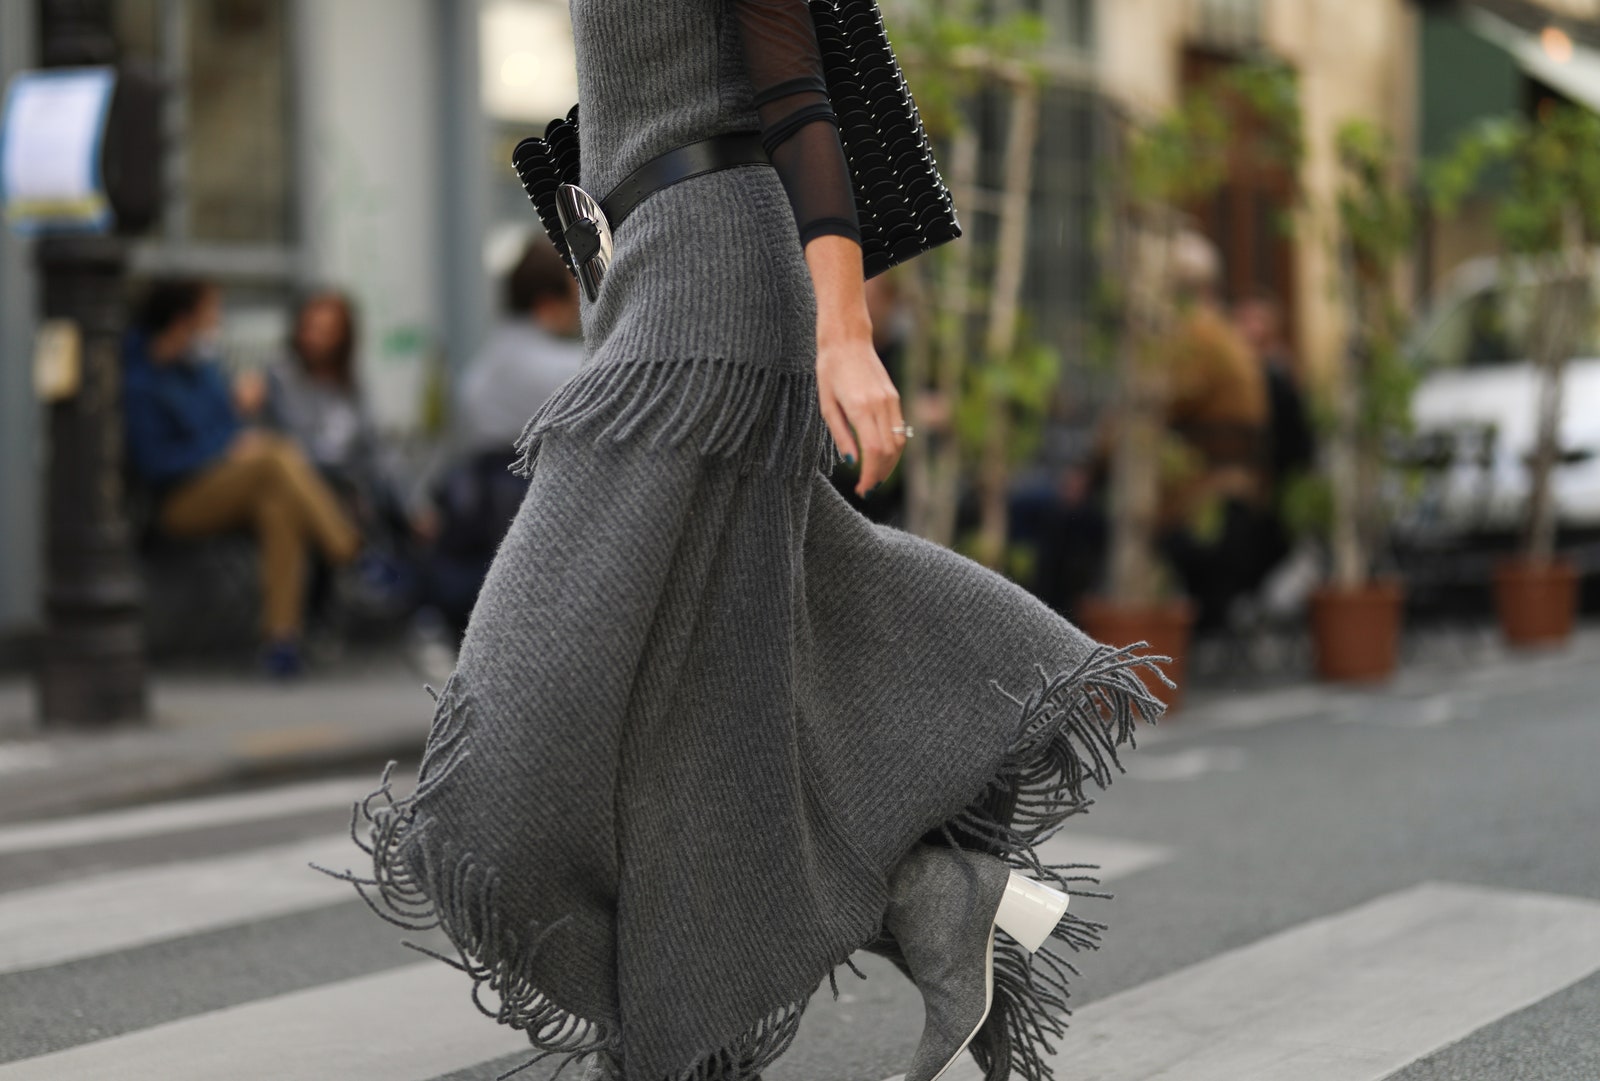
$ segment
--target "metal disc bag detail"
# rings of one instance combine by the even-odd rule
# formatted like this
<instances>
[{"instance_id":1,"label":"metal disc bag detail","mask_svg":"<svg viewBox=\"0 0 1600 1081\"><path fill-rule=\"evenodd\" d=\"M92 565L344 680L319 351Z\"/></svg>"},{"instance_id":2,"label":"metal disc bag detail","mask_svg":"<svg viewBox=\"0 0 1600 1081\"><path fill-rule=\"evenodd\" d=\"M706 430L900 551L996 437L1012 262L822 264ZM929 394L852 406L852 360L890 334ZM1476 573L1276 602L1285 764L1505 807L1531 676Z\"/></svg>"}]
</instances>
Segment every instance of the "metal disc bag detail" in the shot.
<instances>
[{"instance_id":1,"label":"metal disc bag detail","mask_svg":"<svg viewBox=\"0 0 1600 1081\"><path fill-rule=\"evenodd\" d=\"M822 57L830 99L838 119L843 147L853 178L866 272L869 278L934 247L962 236L949 190L943 182L917 108L892 49L875 0L809 0Z\"/></svg>"},{"instance_id":2,"label":"metal disc bag detail","mask_svg":"<svg viewBox=\"0 0 1600 1081\"><path fill-rule=\"evenodd\" d=\"M809 0L829 93L853 183L867 278L962 235L950 192L941 177L918 110L892 48L876 0ZM579 184L579 109L575 104L565 118L552 119L543 136L525 138L513 149L512 162L546 230L573 275L579 277L556 205L561 186Z\"/></svg>"},{"instance_id":3,"label":"metal disc bag detail","mask_svg":"<svg viewBox=\"0 0 1600 1081\"><path fill-rule=\"evenodd\" d=\"M558 205L559 190L565 184L577 186L580 174L579 139L579 107L575 104L565 117L550 120L542 137L528 137L520 141L513 150L512 161L520 181L534 206L548 235L570 271L576 277L578 272L566 239Z\"/></svg>"}]
</instances>

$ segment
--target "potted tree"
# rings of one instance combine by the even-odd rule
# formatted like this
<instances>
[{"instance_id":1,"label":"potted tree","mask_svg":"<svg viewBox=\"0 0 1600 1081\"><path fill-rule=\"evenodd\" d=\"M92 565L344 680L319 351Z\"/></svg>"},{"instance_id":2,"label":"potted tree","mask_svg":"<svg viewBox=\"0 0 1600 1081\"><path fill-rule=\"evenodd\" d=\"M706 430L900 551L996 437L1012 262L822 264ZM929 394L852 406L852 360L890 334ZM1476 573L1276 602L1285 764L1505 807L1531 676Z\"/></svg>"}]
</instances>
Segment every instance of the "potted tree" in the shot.
<instances>
[{"instance_id":1,"label":"potted tree","mask_svg":"<svg viewBox=\"0 0 1600 1081\"><path fill-rule=\"evenodd\" d=\"M1187 95L1175 108L1150 120L1120 116L1121 139L1110 163L1107 267L1116 331L1116 398L1109 417L1110 538L1107 592L1086 602L1082 614L1086 630L1100 640L1146 640L1154 653L1174 658L1169 670L1180 689L1151 688L1174 708L1179 704L1194 617L1194 606L1177 591L1156 547L1164 472L1188 466L1187 451L1167 432L1166 415L1171 380L1169 343L1184 312L1181 279L1189 217L1183 210L1212 196L1228 176L1231 155L1243 152L1279 159L1293 176L1300 156L1299 106L1291 73L1266 65L1243 65L1227 70ZM1240 148L1233 120L1246 110L1251 116L1251 146Z\"/></svg>"},{"instance_id":2,"label":"potted tree","mask_svg":"<svg viewBox=\"0 0 1600 1081\"><path fill-rule=\"evenodd\" d=\"M1448 212L1492 175L1504 179L1494 221L1511 279L1506 283L1511 293L1531 293L1528 345L1538 379L1536 435L1529 459L1530 488L1521 552L1499 564L1495 577L1496 606L1503 632L1514 646L1561 644L1570 636L1575 621L1579 583L1576 567L1557 553L1558 512L1552 482L1564 455L1561 438L1564 374L1568 358L1594 311L1591 246L1600 230L1600 117L1587 109L1547 102L1533 122L1520 118L1489 121L1467 135L1433 173L1433 191L1440 208Z\"/></svg>"},{"instance_id":3,"label":"potted tree","mask_svg":"<svg viewBox=\"0 0 1600 1081\"><path fill-rule=\"evenodd\" d=\"M1397 663L1404 594L1398 579L1378 576L1375 558L1384 524L1382 501L1386 442L1408 424L1412 380L1401 353L1402 309L1395 295L1397 262L1409 246L1414 223L1409 202L1395 182L1392 147L1384 132L1367 121L1343 124L1335 138L1342 183L1335 202L1341 284L1349 320L1347 362L1330 387L1331 409L1327 409L1331 579L1311 597L1311 625L1318 675L1329 681L1375 681L1391 676Z\"/></svg>"}]
</instances>

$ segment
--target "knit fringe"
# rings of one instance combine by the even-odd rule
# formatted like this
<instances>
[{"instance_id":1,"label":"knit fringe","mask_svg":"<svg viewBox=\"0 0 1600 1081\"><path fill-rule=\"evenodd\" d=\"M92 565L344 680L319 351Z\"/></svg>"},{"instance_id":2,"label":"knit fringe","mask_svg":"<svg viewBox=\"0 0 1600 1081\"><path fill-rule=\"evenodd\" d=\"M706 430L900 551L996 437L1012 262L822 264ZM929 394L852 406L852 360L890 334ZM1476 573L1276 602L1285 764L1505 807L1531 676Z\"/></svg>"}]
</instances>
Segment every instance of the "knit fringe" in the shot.
<instances>
[{"instance_id":1,"label":"knit fringe","mask_svg":"<svg viewBox=\"0 0 1600 1081\"><path fill-rule=\"evenodd\" d=\"M1144 667L1169 688L1175 686L1158 665L1172 662L1168 657L1139 655L1149 644L1140 642L1118 649L1099 645L1077 666L1052 678L1037 664L1041 685L1025 699L1017 699L991 680L991 685L1021 709L1017 735L998 769L961 813L938 828L951 847L961 847L957 832L973 838L1012 867L1073 896L1107 897L1082 886L1096 883L1093 864L1043 864L1035 847L1058 831L1064 819L1089 808L1088 781L1103 790L1123 768L1117 755L1119 746L1135 747L1138 721L1155 723L1166 709L1135 671ZM1077 969L1047 943L1031 954L1001 931L995 935L993 998L990 1014L969 1047L987 1081L1006 1081L1014 1073L1024 1081L1055 1081L1046 1057L1057 1050L1050 1040L1065 1035L1069 976L1078 976ZM674 1081L757 1081L761 1070L782 1055L793 1039L809 995L780 1007L735 1045L709 1055ZM1048 936L1075 952L1097 948L1105 926L1068 912ZM882 932L867 947L893 961L909 979L911 974L893 937ZM826 972L835 1000L840 996L834 971L841 963L865 980L848 951L829 962Z\"/></svg>"},{"instance_id":2,"label":"knit fringe","mask_svg":"<svg viewBox=\"0 0 1600 1081\"><path fill-rule=\"evenodd\" d=\"M613 1023L580 1017L552 1001L525 977L545 937L561 927L563 919L523 933L502 924L496 903L499 876L467 850L439 856L443 866L411 867L408 849L426 858L427 847L411 847L422 827L415 820L415 806L470 753L461 738L472 706L452 675L440 690L415 791L396 800L389 779L396 762L387 763L378 788L352 806L351 839L374 860L370 878L309 864L321 872L352 883L369 908L387 921L412 931L442 927L457 950L459 961L408 941L404 945L451 965L472 979L471 999L484 1015L523 1032L540 1053L497 1077L501 1081L552 1055L563 1055L556 1076L574 1060L594 1055L613 1070L622 1053L622 1035ZM1076 896L1106 896L1080 887L1095 881L1083 864L1044 864L1034 850L1070 816L1089 808L1088 781L1104 790L1121 766L1116 748L1134 745L1137 720L1156 721L1165 709L1133 671L1143 666L1172 687L1159 665L1169 658L1139 656L1143 641L1119 650L1099 647L1077 667L1050 678L1039 665L1040 686L1024 700L992 686L1021 708L1017 736L994 775L962 812L939 827L948 843L959 848L958 831L1034 878ZM1078 971L1047 942L1031 955L1002 932L995 935L993 1002L989 1016L969 1047L988 1081L1006 1081L1014 1072L1024 1081L1055 1081L1046 1059L1065 1030L1069 977ZM810 993L780 1005L726 1046L713 1050L669 1081L753 1081L791 1047ZM1068 912L1049 936L1074 952L1097 948L1104 926ZM834 971L840 964L867 978L850 960L850 946L818 972L839 996ZM891 938L869 945L907 971ZM498 1007L485 1006L483 989L496 993ZM358 835L364 822L370 844Z\"/></svg>"},{"instance_id":3,"label":"knit fringe","mask_svg":"<svg viewBox=\"0 0 1600 1081\"><path fill-rule=\"evenodd\" d=\"M745 470L786 471L803 477L816 469L831 470L840 454L820 413L815 372L808 370L785 370L721 358L594 364L582 370L565 383L529 419L514 446L519 457L512 470L521 477L531 476L543 435L552 429L599 427L594 438L621 441L637 436L648 439L651 447L678 446L690 440L701 454L738 458Z\"/></svg>"},{"instance_id":4,"label":"knit fringe","mask_svg":"<svg viewBox=\"0 0 1600 1081\"><path fill-rule=\"evenodd\" d=\"M1123 768L1116 754L1120 746L1134 747L1137 721L1156 722L1166 708L1134 670L1144 667L1169 687L1175 686L1159 666L1171 658L1138 655L1149 643L1141 642L1119 649L1099 646L1077 667L1052 677L1036 664L1041 684L1025 699L1017 699L991 680L991 685L1021 708L1018 735L995 775L961 813L938 828L951 847L963 847L956 834L964 835L1020 872L1073 896L1105 897L1109 895L1082 887L1097 884L1091 864L1043 864L1035 847L1055 833L1067 817L1086 811L1093 803L1086 790L1088 782L1103 790ZM1050 940L1075 953L1098 947L1105 926L1067 912L1040 949L1031 954L1001 931L995 934L992 1010L969 1048L988 1081L1005 1081L1014 1074L1025 1081L1053 1081L1054 1073L1046 1058L1057 1050L1050 1040L1065 1035L1069 977L1079 973Z\"/></svg>"},{"instance_id":5,"label":"knit fringe","mask_svg":"<svg viewBox=\"0 0 1600 1081\"><path fill-rule=\"evenodd\" d=\"M498 1077L500 1081L551 1055L563 1055L557 1075L572 1061L590 1055L621 1055L621 1033L614 1024L580 1017L555 1003L525 977L546 937L566 923L564 918L535 929L504 925L496 899L501 884L496 870L481 863L470 850L452 851L436 857L441 864L430 865L427 846L413 845L426 826L417 822L414 808L470 754L461 737L472 711L469 697L458 689L454 672L435 697L436 708L415 790L401 800L394 797L390 777L397 762L388 761L377 789L352 805L350 837L374 862L370 878L310 863L316 870L353 884L359 896L380 918L410 931L441 927L457 950L457 960L407 940L402 944L460 970L472 980L471 1000L484 1015L523 1032L541 1053ZM493 991L499 1002L493 1009L484 1003L483 990ZM419 856L424 864L414 868L409 859ZM371 843L358 835L364 829Z\"/></svg>"}]
</instances>

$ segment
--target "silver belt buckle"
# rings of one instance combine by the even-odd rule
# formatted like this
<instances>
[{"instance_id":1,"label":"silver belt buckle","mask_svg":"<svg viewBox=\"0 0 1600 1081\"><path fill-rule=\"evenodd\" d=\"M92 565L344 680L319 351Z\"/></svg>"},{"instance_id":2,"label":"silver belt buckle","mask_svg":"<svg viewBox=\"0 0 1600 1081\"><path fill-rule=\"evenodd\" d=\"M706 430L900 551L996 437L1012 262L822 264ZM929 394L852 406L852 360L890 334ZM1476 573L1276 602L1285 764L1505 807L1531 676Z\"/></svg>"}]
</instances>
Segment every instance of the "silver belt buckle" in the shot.
<instances>
[{"instance_id":1,"label":"silver belt buckle","mask_svg":"<svg viewBox=\"0 0 1600 1081\"><path fill-rule=\"evenodd\" d=\"M563 236L570 252L578 278L591 302L596 300L601 282L613 256L613 240L610 224L598 201L576 184L560 184L557 193L556 206L563 229Z\"/></svg>"}]
</instances>

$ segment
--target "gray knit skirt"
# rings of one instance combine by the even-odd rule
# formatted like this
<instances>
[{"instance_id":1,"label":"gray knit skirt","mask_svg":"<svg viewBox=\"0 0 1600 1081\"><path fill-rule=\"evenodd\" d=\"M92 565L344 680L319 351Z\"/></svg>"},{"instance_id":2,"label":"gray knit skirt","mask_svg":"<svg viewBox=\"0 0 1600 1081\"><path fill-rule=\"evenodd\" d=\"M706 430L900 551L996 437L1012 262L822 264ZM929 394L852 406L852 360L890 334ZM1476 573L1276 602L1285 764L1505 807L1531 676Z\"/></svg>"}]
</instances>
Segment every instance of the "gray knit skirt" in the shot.
<instances>
[{"instance_id":1,"label":"gray knit skirt","mask_svg":"<svg viewBox=\"0 0 1600 1081\"><path fill-rule=\"evenodd\" d=\"M919 840L987 849L1033 877L1073 892L1085 879L1080 865L1042 865L1034 847L1112 778L1116 749L1162 709L1133 669L1146 661L1096 643L1014 583L949 550L858 515L829 484L824 471L838 454L819 415L813 372L723 361L605 362L581 370L531 421L521 443L530 489L482 587L454 672L440 690L415 789L397 797L386 768L379 788L358 805L351 831L371 871L342 873L385 918L410 928L442 927L477 1004L491 1018L525 1031L539 1058L596 1056L621 1081L747 1081L789 1048L810 995L860 948L898 957L882 924L890 869ZM1050 1038L1063 1034L1068 952L1094 946L1099 928L1069 914L1034 955L997 933L995 1005L972 1051L990 1077L1049 1081Z\"/></svg>"}]
</instances>

